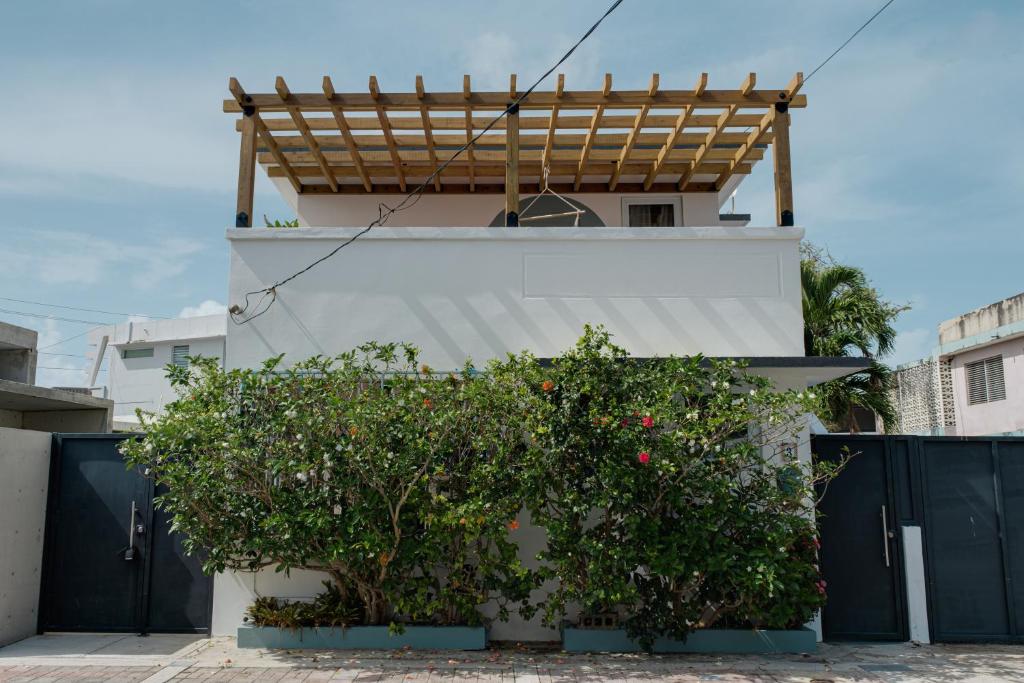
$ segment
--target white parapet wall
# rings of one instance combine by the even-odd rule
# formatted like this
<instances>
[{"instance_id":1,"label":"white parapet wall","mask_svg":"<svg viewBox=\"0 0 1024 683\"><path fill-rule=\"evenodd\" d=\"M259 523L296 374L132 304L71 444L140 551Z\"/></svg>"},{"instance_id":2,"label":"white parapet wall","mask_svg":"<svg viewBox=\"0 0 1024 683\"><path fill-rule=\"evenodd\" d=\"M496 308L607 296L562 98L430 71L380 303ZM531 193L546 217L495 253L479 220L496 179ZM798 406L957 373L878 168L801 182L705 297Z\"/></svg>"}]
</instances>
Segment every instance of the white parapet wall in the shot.
<instances>
[{"instance_id":1,"label":"white parapet wall","mask_svg":"<svg viewBox=\"0 0 1024 683\"><path fill-rule=\"evenodd\" d=\"M423 361L440 370L460 368L468 357L479 363L527 348L539 357L555 356L576 342L585 323L605 325L616 341L637 356L702 353L713 356L803 356L798 244L804 232L798 228L375 228L323 263L277 290L275 302L260 316L242 325L228 323L226 356L230 367L256 367L268 357L283 353L288 364L316 354L333 355L370 340L412 342L421 348ZM244 305L246 294L269 286L307 266L359 232L351 228L228 230L231 249L229 304ZM270 302L258 294L249 296L251 315Z\"/></svg>"},{"instance_id":2,"label":"white parapet wall","mask_svg":"<svg viewBox=\"0 0 1024 683\"><path fill-rule=\"evenodd\" d=\"M632 355L803 356L798 246L804 231L798 228L376 228L323 263L277 290L273 306L259 291L296 272L355 236L357 228L230 229L231 261L229 304L243 305L250 291L248 315L260 314L242 325L228 320L226 366L249 369L280 353L291 364L313 355L335 355L370 340L411 342L422 350L422 360L437 370L459 369L468 357L478 363L527 349L539 357L554 357L575 343L585 323L605 325ZM323 573L296 571L287 576L268 570L255 574L221 574L215 579L213 634L233 636L246 608L258 594L302 599L320 592ZM555 640L558 632L515 617L510 623L493 625L491 638L513 640ZM542 545L543 537L524 514L518 537L528 564ZM798 448L808 458L805 433Z\"/></svg>"}]
</instances>

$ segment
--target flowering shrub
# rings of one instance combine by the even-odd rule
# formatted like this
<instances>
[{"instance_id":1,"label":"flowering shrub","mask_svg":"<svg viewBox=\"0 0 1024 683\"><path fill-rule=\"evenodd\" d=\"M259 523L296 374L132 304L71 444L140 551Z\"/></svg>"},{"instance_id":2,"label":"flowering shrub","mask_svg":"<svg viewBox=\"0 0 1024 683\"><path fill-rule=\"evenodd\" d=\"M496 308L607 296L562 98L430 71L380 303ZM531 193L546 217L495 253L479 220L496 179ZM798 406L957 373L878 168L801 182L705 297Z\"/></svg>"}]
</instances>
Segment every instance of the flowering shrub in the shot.
<instances>
[{"instance_id":1,"label":"flowering shrub","mask_svg":"<svg viewBox=\"0 0 1024 683\"><path fill-rule=\"evenodd\" d=\"M534 521L546 531L547 547L541 554L541 578L554 580L559 587L542 604L547 623L557 624L572 603L587 613L618 613L630 634L648 644L659 635L682 637L694 629L721 626L794 627L806 622L825 600L816 562L816 528L808 513L817 476L795 461L795 444L803 413L814 396L773 390L768 380L745 373L735 362L672 357L649 361L629 360L604 331L588 329L576 346L544 368L528 357L513 358L494 370L497 381L520 393L530 443L524 463L525 500Z\"/></svg>"},{"instance_id":2,"label":"flowering shrub","mask_svg":"<svg viewBox=\"0 0 1024 683\"><path fill-rule=\"evenodd\" d=\"M527 353L491 363L484 374L467 365L459 374L440 375L418 364L416 351L409 346L369 344L334 359L314 358L284 370L276 357L258 369L222 371L215 360L194 358L191 369L168 368L179 398L159 417L140 414L146 436L122 445L127 460L167 487L157 503L170 512L188 551L204 550L206 571L309 568L330 575L330 590L310 606L258 600L249 614L260 623L479 624L481 605L494 601L502 619L514 608L528 618L540 607L548 624L557 625L576 604L586 613L618 613L630 634L649 644L658 634L682 637L694 629L721 626L791 627L806 622L825 599L818 569L816 531L808 513L815 485L830 472L812 472L795 460L795 441L812 394L774 391L768 380L747 374L737 363L692 358L628 359L603 330L588 329L575 347L545 366ZM519 561L517 514L525 507L547 537L539 571L528 571ZM554 592L536 604L529 595L545 579L558 583Z\"/></svg>"},{"instance_id":3,"label":"flowering shrub","mask_svg":"<svg viewBox=\"0 0 1024 683\"><path fill-rule=\"evenodd\" d=\"M479 624L479 605L497 599L503 617L511 603L524 607L535 577L520 565L515 545L506 534L506 524L518 514L521 504L514 473L524 446L491 384L468 366L460 376L438 376L417 365L416 350L405 346L370 344L336 359L314 358L284 370L276 357L259 369L222 371L215 360L195 358L191 370L170 369L170 379L180 395L161 418L142 415L145 438L123 444L125 458L168 487L157 503L173 514L173 528L184 533L187 550L204 549L206 571L304 568L328 572L338 591L337 602L359 605L362 623Z\"/></svg>"}]
</instances>

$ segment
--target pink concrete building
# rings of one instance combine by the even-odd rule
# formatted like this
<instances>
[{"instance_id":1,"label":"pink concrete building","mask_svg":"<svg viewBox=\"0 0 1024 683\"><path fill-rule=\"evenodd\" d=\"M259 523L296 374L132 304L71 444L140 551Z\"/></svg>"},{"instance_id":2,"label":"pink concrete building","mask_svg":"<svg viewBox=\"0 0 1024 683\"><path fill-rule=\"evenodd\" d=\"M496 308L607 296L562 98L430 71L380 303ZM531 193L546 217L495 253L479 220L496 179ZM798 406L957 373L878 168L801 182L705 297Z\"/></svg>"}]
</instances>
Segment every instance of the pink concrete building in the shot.
<instances>
[{"instance_id":1,"label":"pink concrete building","mask_svg":"<svg viewBox=\"0 0 1024 683\"><path fill-rule=\"evenodd\" d=\"M1024 435L1024 292L943 322L939 326L939 344L931 358L902 366L897 371L896 401L903 433L971 436L994 435Z\"/></svg>"}]
</instances>

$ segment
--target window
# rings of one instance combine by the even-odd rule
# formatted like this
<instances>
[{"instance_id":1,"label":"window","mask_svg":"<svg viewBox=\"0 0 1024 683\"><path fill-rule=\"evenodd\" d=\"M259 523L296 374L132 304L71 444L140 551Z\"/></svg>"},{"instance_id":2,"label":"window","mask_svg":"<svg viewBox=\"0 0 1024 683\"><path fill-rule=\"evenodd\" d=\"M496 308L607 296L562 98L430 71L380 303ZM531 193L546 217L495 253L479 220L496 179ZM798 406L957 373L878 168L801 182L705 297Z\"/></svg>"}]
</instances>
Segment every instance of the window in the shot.
<instances>
[{"instance_id":1,"label":"window","mask_svg":"<svg viewBox=\"0 0 1024 683\"><path fill-rule=\"evenodd\" d=\"M672 197L644 198L626 198L622 199L623 217L623 224L627 227L672 227L682 225L681 201L677 198Z\"/></svg>"},{"instance_id":2,"label":"window","mask_svg":"<svg viewBox=\"0 0 1024 683\"><path fill-rule=\"evenodd\" d=\"M965 364L969 405L1002 400L1006 399L1002 356L995 356Z\"/></svg>"},{"instance_id":3,"label":"window","mask_svg":"<svg viewBox=\"0 0 1024 683\"><path fill-rule=\"evenodd\" d=\"M172 350L172 364L179 367L185 368L189 367L189 345L175 345Z\"/></svg>"},{"instance_id":4,"label":"window","mask_svg":"<svg viewBox=\"0 0 1024 683\"><path fill-rule=\"evenodd\" d=\"M145 358L151 358L154 354L154 349L151 347L144 347L140 348L124 348L122 352L122 356L124 359Z\"/></svg>"}]
</instances>

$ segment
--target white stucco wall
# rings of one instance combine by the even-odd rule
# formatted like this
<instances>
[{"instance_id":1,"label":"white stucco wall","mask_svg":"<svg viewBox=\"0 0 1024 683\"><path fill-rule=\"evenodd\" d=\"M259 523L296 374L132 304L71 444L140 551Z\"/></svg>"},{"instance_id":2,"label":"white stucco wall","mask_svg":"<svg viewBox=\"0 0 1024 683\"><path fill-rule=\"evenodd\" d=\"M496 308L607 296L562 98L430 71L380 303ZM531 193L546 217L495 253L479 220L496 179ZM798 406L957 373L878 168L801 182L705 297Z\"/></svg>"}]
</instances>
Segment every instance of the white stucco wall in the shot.
<instances>
[{"instance_id":1,"label":"white stucco wall","mask_svg":"<svg viewBox=\"0 0 1024 683\"><path fill-rule=\"evenodd\" d=\"M405 227L428 226L461 227L487 226L498 213L504 211L504 195L491 193L443 195L424 194L408 208L392 216L387 223L387 227ZM276 178L272 181L296 213L301 225L313 227L362 227L378 217L378 204L396 206L403 201L405 195L347 195L340 197L329 195L296 195L286 179ZM579 202L595 212L604 224L609 227L625 225L622 206L625 199L680 201L682 210L680 226L694 227L719 225L719 207L723 197L728 197L731 187L720 193L677 193L673 194L647 193L636 195L613 193L590 193L568 194L563 196ZM532 193L523 193L521 205L524 209Z\"/></svg>"},{"instance_id":2,"label":"white stucco wall","mask_svg":"<svg viewBox=\"0 0 1024 683\"><path fill-rule=\"evenodd\" d=\"M334 355L369 340L413 342L422 349L422 360L438 370L459 368L468 356L478 363L527 348L540 357L556 355L575 343L585 323L602 323L614 333L616 342L638 356L702 353L719 356L803 356L798 243L804 232L797 228L572 229L568 228L376 228L336 256L278 290L276 303L264 314L241 326L228 322L226 356L228 368L255 367L268 357L283 353L288 363L316 354ZM229 304L243 304L245 293L265 287L305 266L358 232L352 228L230 229L231 261ZM323 574L293 571L290 577L264 570L258 574L221 574L215 580L213 634L232 635L255 595L307 598L320 591ZM555 640L558 632L516 619L492 627L491 638L513 640ZM517 532L524 559L531 564L544 539L524 516ZM798 437L800 459L809 459L807 430ZM480 208L478 223L490 221L498 207ZM788 382L803 389L803 377Z\"/></svg>"},{"instance_id":3,"label":"white stucco wall","mask_svg":"<svg viewBox=\"0 0 1024 683\"><path fill-rule=\"evenodd\" d=\"M803 356L798 243L804 231L797 228L702 228L584 229L562 228L385 228L372 230L331 259L277 290L277 302L263 315L244 325L228 324L226 353L230 367L252 367L281 352L289 363L317 354L334 355L370 340L411 342L422 348L422 360L439 369L460 368L467 357L478 363L527 348L540 357L556 355L576 342L585 323L606 325L621 345L637 356L701 353L718 356ZM355 229L230 229L231 257L229 304L244 304L245 293L266 287L306 266L355 234Z\"/></svg>"},{"instance_id":4,"label":"white stucco wall","mask_svg":"<svg viewBox=\"0 0 1024 683\"><path fill-rule=\"evenodd\" d=\"M0 427L0 647L36 634L40 586L51 441L51 434L47 432Z\"/></svg>"},{"instance_id":5,"label":"white stucco wall","mask_svg":"<svg viewBox=\"0 0 1024 683\"><path fill-rule=\"evenodd\" d=\"M997 435L1015 432L1024 433L1024 337L1018 337L957 353L951 360L951 369L956 420L956 434L962 436ZM1006 399L972 405L968 403L968 393L965 364L998 355L1002 355Z\"/></svg>"}]
</instances>

